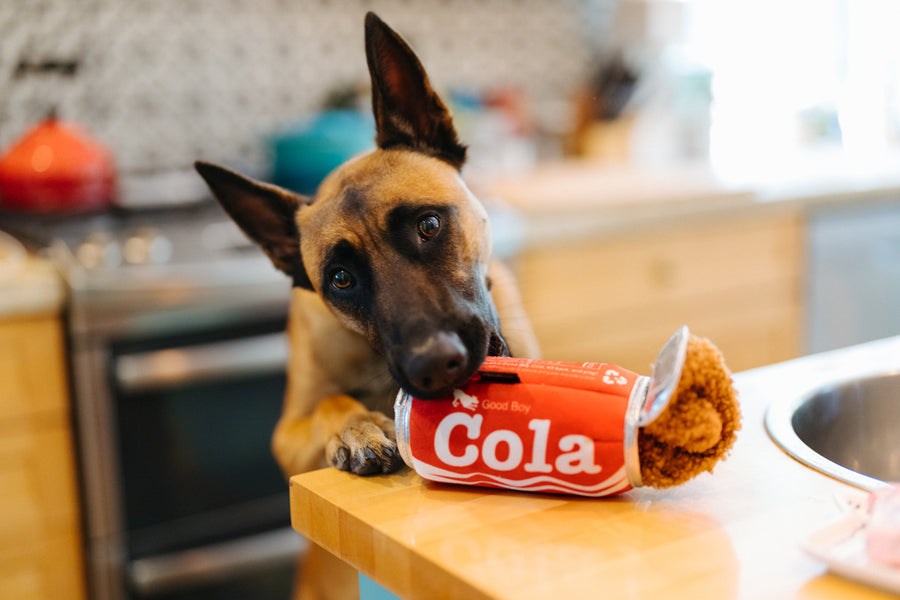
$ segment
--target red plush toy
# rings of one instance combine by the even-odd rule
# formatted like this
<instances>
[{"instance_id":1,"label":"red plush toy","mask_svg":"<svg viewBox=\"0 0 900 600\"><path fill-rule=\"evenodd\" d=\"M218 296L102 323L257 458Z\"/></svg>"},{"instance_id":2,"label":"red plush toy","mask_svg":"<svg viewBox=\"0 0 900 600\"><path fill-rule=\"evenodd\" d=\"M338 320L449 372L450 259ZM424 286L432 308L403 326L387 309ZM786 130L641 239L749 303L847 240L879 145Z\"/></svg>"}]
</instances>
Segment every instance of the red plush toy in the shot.
<instances>
[{"instance_id":1,"label":"red plush toy","mask_svg":"<svg viewBox=\"0 0 900 600\"><path fill-rule=\"evenodd\" d=\"M604 363L573 363L505 358L488 358L476 376L450 399L421 401L400 391L395 407L398 444L404 460L424 478L436 481L533 491L602 496L618 493L643 485L660 488L681 484L702 472L710 470L732 447L740 422L740 412L731 377L718 350L708 340L690 335L685 326L671 338L661 351L650 376L640 376L618 366Z\"/></svg>"}]
</instances>

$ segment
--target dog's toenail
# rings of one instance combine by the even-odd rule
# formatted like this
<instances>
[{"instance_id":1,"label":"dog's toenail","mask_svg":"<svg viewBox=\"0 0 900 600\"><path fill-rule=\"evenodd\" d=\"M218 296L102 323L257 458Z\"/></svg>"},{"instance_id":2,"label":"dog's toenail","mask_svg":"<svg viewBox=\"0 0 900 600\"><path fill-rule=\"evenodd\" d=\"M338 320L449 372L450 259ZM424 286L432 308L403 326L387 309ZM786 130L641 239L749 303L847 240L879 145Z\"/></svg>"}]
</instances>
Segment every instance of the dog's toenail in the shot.
<instances>
[{"instance_id":1,"label":"dog's toenail","mask_svg":"<svg viewBox=\"0 0 900 600\"><path fill-rule=\"evenodd\" d=\"M342 447L337 450L333 458L333 466L341 470L349 470L349 464L350 454L348 449Z\"/></svg>"}]
</instances>

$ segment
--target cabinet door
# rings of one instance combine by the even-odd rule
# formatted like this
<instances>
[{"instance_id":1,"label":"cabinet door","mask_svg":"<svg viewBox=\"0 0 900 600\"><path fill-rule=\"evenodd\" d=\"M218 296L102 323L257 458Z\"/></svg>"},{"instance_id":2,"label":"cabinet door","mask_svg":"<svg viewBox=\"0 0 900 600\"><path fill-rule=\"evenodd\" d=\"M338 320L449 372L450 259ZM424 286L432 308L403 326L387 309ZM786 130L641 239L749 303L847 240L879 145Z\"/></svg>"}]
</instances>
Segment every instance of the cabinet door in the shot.
<instances>
[{"instance_id":1,"label":"cabinet door","mask_svg":"<svg viewBox=\"0 0 900 600\"><path fill-rule=\"evenodd\" d=\"M0 321L0 598L39 599L84 598L84 586L77 489L60 326L56 319L47 317Z\"/></svg>"},{"instance_id":2,"label":"cabinet door","mask_svg":"<svg viewBox=\"0 0 900 600\"><path fill-rule=\"evenodd\" d=\"M900 334L900 216L900 202L891 198L887 204L823 211L813 215L810 221L809 250L809 321L807 329L807 351L820 352Z\"/></svg>"},{"instance_id":3,"label":"cabinet door","mask_svg":"<svg viewBox=\"0 0 900 600\"><path fill-rule=\"evenodd\" d=\"M58 413L66 410L68 405L61 329L57 319L48 317L0 320L0 425L11 420L29 418L38 415Z\"/></svg>"},{"instance_id":4,"label":"cabinet door","mask_svg":"<svg viewBox=\"0 0 900 600\"><path fill-rule=\"evenodd\" d=\"M42 427L11 432L0 429L0 598L38 599L81 598L83 586L82 561L74 472L71 459L71 439L61 422L59 427Z\"/></svg>"},{"instance_id":5,"label":"cabinet door","mask_svg":"<svg viewBox=\"0 0 900 600\"><path fill-rule=\"evenodd\" d=\"M741 370L791 358L799 353L801 297L802 222L792 215L766 218L699 221L635 235L614 236L531 249L522 256L517 269L524 302L546 359L613 362L642 373L646 373L666 339L682 324L687 324L693 332L711 338L722 350L732 370Z\"/></svg>"}]
</instances>

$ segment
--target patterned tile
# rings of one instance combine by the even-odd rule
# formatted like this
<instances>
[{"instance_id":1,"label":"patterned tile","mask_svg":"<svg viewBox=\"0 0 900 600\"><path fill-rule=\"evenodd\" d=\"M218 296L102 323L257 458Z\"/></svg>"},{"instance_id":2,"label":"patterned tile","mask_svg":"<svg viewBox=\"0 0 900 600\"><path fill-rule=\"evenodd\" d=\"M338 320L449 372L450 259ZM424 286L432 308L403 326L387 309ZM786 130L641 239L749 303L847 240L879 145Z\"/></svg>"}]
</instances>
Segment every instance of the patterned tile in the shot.
<instances>
[{"instance_id":1,"label":"patterned tile","mask_svg":"<svg viewBox=\"0 0 900 600\"><path fill-rule=\"evenodd\" d=\"M616 0L438 0L162 0L10 0L0 3L0 146L4 148L54 106L62 117L83 123L91 133L112 148L123 173L185 168L199 157L259 170L266 162L264 135L317 109L329 92L340 86L367 86L362 36L362 15L374 9L393 27L405 35L423 59L436 87L481 91L500 84L519 86L535 99L565 97L583 78ZM40 64L78 62L75 76L40 70Z\"/></svg>"}]
</instances>

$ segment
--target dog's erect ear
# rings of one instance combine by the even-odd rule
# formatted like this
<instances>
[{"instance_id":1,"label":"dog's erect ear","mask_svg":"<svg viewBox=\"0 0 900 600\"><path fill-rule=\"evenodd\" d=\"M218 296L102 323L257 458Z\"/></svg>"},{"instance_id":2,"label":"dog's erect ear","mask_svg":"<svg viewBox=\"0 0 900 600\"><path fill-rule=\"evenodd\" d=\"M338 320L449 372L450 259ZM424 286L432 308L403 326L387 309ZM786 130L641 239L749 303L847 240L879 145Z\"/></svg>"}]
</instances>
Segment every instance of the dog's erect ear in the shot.
<instances>
[{"instance_id":1,"label":"dog's erect ear","mask_svg":"<svg viewBox=\"0 0 900 600\"><path fill-rule=\"evenodd\" d=\"M404 147L434 156L460 169L465 161L466 147L460 143L449 111L431 87L426 72L415 54L402 38L373 13L368 12L365 21L366 55L372 82L372 100L377 132L376 143L382 149Z\"/></svg>"},{"instance_id":2,"label":"dog's erect ear","mask_svg":"<svg viewBox=\"0 0 900 600\"><path fill-rule=\"evenodd\" d=\"M276 186L249 179L227 169L208 163L197 161L194 166L206 182L213 194L229 215L246 234L261 247L277 268L291 277L295 286L313 289L303 264L299 246L299 235L295 219L296 210L309 202L307 198Z\"/></svg>"}]
</instances>

